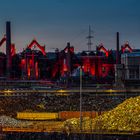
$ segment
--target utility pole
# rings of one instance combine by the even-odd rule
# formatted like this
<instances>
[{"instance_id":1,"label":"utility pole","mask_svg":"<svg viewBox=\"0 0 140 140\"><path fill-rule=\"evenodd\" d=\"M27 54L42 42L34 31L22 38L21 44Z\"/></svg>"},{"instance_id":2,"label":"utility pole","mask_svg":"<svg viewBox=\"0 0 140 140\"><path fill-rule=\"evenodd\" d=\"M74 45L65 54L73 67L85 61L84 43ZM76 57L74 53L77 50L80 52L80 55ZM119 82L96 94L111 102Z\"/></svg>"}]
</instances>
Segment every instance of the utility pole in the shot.
<instances>
[{"instance_id":1,"label":"utility pole","mask_svg":"<svg viewBox=\"0 0 140 140\"><path fill-rule=\"evenodd\" d=\"M89 24L89 32L87 37L86 37L88 40L88 44L87 42L88 47L88 51L91 51L91 47L93 44L91 40L93 38L92 34L93 30L92 32L91 28Z\"/></svg>"}]
</instances>

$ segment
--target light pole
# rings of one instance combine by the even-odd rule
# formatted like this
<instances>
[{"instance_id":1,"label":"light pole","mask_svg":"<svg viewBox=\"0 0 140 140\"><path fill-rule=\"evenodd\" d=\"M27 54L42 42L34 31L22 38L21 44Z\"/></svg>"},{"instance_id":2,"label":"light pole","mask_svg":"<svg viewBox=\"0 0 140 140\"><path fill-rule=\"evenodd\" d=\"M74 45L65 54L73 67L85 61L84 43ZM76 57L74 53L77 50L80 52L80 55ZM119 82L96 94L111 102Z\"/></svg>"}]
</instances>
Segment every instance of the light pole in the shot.
<instances>
[{"instance_id":1,"label":"light pole","mask_svg":"<svg viewBox=\"0 0 140 140\"><path fill-rule=\"evenodd\" d=\"M80 65L80 131L82 131L82 67Z\"/></svg>"}]
</instances>

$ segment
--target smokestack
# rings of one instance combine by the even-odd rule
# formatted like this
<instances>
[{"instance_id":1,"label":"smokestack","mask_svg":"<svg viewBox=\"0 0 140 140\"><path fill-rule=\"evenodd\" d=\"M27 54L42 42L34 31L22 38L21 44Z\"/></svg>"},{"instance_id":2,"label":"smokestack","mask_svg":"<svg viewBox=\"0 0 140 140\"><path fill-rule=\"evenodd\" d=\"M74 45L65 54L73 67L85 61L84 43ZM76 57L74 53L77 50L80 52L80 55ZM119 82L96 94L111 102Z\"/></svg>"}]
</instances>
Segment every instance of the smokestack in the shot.
<instances>
[{"instance_id":1,"label":"smokestack","mask_svg":"<svg viewBox=\"0 0 140 140\"><path fill-rule=\"evenodd\" d=\"M68 72L69 76L71 72L71 56L70 49L71 45L70 47L70 42L68 42L66 47L67 47L66 61L67 61Z\"/></svg>"},{"instance_id":2,"label":"smokestack","mask_svg":"<svg viewBox=\"0 0 140 140\"><path fill-rule=\"evenodd\" d=\"M6 24L6 74L8 80L10 78L11 66L11 25L10 21L7 21Z\"/></svg>"},{"instance_id":3,"label":"smokestack","mask_svg":"<svg viewBox=\"0 0 140 140\"><path fill-rule=\"evenodd\" d=\"M119 47L119 32L117 32L116 37L116 64L120 64L120 57L119 50L120 52Z\"/></svg>"}]
</instances>

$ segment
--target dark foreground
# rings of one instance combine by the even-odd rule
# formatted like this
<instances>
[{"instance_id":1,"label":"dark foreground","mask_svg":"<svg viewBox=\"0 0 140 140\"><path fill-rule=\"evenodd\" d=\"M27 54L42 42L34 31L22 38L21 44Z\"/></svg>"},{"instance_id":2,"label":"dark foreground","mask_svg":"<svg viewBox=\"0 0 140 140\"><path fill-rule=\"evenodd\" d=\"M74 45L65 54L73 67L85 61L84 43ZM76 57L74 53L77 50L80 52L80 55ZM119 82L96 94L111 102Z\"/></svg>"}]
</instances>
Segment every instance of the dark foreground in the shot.
<instances>
[{"instance_id":1,"label":"dark foreground","mask_svg":"<svg viewBox=\"0 0 140 140\"><path fill-rule=\"evenodd\" d=\"M72 134L56 133L50 133L52 134L44 133L7 133L9 134L5 134L1 135L0 140L140 140L140 136L138 135L103 135L99 134L101 135L89 134Z\"/></svg>"}]
</instances>

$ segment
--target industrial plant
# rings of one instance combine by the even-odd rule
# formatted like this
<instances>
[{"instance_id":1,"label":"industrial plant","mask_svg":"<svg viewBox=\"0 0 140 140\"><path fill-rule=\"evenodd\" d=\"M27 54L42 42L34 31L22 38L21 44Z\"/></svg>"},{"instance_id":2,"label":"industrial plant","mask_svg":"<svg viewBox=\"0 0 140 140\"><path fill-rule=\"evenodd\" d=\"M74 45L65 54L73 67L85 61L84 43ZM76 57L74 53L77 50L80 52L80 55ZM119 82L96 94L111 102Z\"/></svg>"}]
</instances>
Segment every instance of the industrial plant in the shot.
<instances>
[{"instance_id":1,"label":"industrial plant","mask_svg":"<svg viewBox=\"0 0 140 140\"><path fill-rule=\"evenodd\" d=\"M4 47L6 42L6 54L2 52L0 54L0 76L1 80L6 80L4 79L13 80L47 80L60 82L67 85L73 85L78 83L80 74L79 72L82 68L82 76L84 80L85 84L83 85L96 84L110 84L112 85L121 83L128 86L130 82L137 85L139 84L139 78L140 73L139 66L140 66L139 61L135 61L140 59L140 51L132 48L127 41L124 45L120 45L119 40L119 32L116 33L116 46L114 43L114 50L109 50L102 44L97 45L95 50L91 50L91 39L92 37L89 28L88 45L88 50L76 53L75 54L74 47L68 42L62 51L56 48L55 52L46 52L47 48L35 39L34 39L24 48L22 52L16 53L16 48L15 44L11 40L11 23L6 21L6 35L4 35L0 42L0 47Z\"/></svg>"},{"instance_id":2,"label":"industrial plant","mask_svg":"<svg viewBox=\"0 0 140 140\"><path fill-rule=\"evenodd\" d=\"M109 49L102 43L96 46L94 50L91 49L93 35L92 37L90 25L89 28L89 33L87 37L88 41L88 49L80 52L75 52L75 49L71 42L67 42L65 46L61 46L65 49L59 50L57 47L54 52L48 52L47 47L36 39L31 40L29 44L20 52L16 52L16 45L12 42L11 29L11 21L6 21L6 31L0 41L0 47L6 47L6 53L0 52L0 102L0 127L1 131L0 136L6 140L17 139L39 139L39 138L51 140L55 137L55 138L67 140L67 139L84 140L88 137L88 139L95 139L104 140L110 138L110 140L120 140L122 138L128 139L133 137L137 140L137 136L140 132L139 106L140 102L140 98L138 96L140 92L140 49L133 49L127 41L123 44L120 44L120 36L119 32L116 32L116 44L114 44L114 49Z\"/></svg>"}]
</instances>

